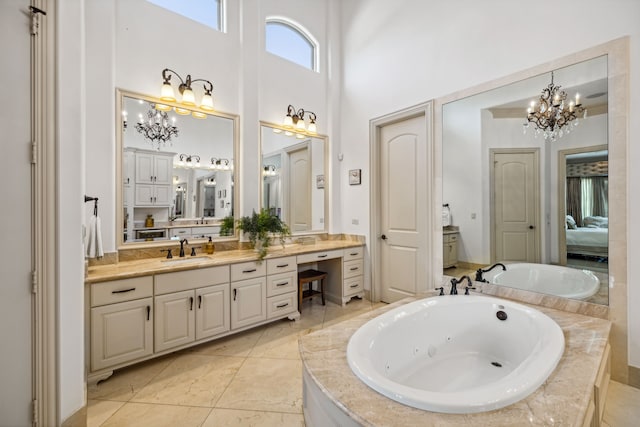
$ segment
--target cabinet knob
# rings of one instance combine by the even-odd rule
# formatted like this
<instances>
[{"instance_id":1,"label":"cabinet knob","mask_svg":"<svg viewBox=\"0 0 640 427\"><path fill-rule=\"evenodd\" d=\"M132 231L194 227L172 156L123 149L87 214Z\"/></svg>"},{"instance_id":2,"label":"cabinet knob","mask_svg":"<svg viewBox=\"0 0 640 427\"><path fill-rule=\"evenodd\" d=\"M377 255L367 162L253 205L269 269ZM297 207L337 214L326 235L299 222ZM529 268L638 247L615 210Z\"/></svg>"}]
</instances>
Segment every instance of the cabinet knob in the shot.
<instances>
[{"instance_id":1,"label":"cabinet knob","mask_svg":"<svg viewBox=\"0 0 640 427\"><path fill-rule=\"evenodd\" d=\"M381 237L382 240L387 240L387 236L384 234L382 234Z\"/></svg>"}]
</instances>

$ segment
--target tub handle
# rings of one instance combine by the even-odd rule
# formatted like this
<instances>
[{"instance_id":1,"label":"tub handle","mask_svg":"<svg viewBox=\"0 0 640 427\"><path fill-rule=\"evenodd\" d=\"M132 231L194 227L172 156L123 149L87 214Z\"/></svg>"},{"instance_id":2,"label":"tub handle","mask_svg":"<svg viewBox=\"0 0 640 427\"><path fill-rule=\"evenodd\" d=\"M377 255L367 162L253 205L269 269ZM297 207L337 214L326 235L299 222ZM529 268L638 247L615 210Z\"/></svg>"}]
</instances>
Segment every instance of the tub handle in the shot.
<instances>
[{"instance_id":1,"label":"tub handle","mask_svg":"<svg viewBox=\"0 0 640 427\"><path fill-rule=\"evenodd\" d=\"M465 295L469 295L469 290L474 290L477 288L473 287L467 286L465 288Z\"/></svg>"}]
</instances>

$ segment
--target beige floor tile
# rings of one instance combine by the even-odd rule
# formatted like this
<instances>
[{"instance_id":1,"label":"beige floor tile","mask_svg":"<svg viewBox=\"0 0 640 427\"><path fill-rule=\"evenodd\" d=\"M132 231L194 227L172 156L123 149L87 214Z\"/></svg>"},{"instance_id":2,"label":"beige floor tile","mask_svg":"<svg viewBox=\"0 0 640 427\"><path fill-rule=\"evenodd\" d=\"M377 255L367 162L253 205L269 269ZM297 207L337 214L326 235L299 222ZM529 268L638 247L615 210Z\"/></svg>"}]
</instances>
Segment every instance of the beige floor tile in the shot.
<instances>
[{"instance_id":1,"label":"beige floor tile","mask_svg":"<svg viewBox=\"0 0 640 427\"><path fill-rule=\"evenodd\" d=\"M137 403L127 403L104 423L101 427L123 427L127 426L144 427L188 427L192 426L196 427L201 425L210 413L210 408L204 408L180 406L160 405Z\"/></svg>"},{"instance_id":2,"label":"beige floor tile","mask_svg":"<svg viewBox=\"0 0 640 427\"><path fill-rule=\"evenodd\" d=\"M88 400L87 405L87 427L99 427L118 410L125 404L125 402L101 400Z\"/></svg>"},{"instance_id":3,"label":"beige floor tile","mask_svg":"<svg viewBox=\"0 0 640 427\"><path fill-rule=\"evenodd\" d=\"M603 420L612 427L635 427L640 425L640 389L635 388L615 381L611 381L608 390Z\"/></svg>"},{"instance_id":4,"label":"beige floor tile","mask_svg":"<svg viewBox=\"0 0 640 427\"><path fill-rule=\"evenodd\" d=\"M213 407L243 363L244 358L221 356L209 356L190 354L182 354L177 356L173 363L157 376L130 400L136 402Z\"/></svg>"},{"instance_id":5,"label":"beige floor tile","mask_svg":"<svg viewBox=\"0 0 640 427\"><path fill-rule=\"evenodd\" d=\"M368 300L353 300L343 307L333 304L326 308L323 329L328 327L357 316L363 313L371 311L371 304Z\"/></svg>"},{"instance_id":6,"label":"beige floor tile","mask_svg":"<svg viewBox=\"0 0 640 427\"><path fill-rule=\"evenodd\" d=\"M300 359L298 344L298 338L309 333L309 330L301 330L289 327L290 326L277 323L272 326L265 329L264 333L258 341L255 346L249 354L249 357L261 357L287 359Z\"/></svg>"},{"instance_id":7,"label":"beige floor tile","mask_svg":"<svg viewBox=\"0 0 640 427\"><path fill-rule=\"evenodd\" d=\"M240 409L294 413L302 413L302 363L298 360L272 359L262 358L248 358L229 385L216 405L216 408Z\"/></svg>"},{"instance_id":8,"label":"beige floor tile","mask_svg":"<svg viewBox=\"0 0 640 427\"><path fill-rule=\"evenodd\" d=\"M183 353L230 356L245 357L248 355L262 335L264 331L263 326L209 342L184 350Z\"/></svg>"},{"instance_id":9,"label":"beige floor tile","mask_svg":"<svg viewBox=\"0 0 640 427\"><path fill-rule=\"evenodd\" d=\"M175 356L167 356L145 362L125 368L117 371L108 379L88 388L88 399L112 400L121 401L128 401L143 387L170 364L174 360Z\"/></svg>"},{"instance_id":10,"label":"beige floor tile","mask_svg":"<svg viewBox=\"0 0 640 427\"><path fill-rule=\"evenodd\" d=\"M211 413L204 423L202 427L217 427L221 426L230 427L304 427L304 417L300 414L293 414L273 412L256 411L221 409L213 409Z\"/></svg>"},{"instance_id":11,"label":"beige floor tile","mask_svg":"<svg viewBox=\"0 0 640 427\"><path fill-rule=\"evenodd\" d=\"M305 301L303 304L303 310L301 313L300 318L294 321L289 321L288 326L294 329L306 329L317 330L322 329L325 313L326 305L315 304L310 301Z\"/></svg>"}]
</instances>

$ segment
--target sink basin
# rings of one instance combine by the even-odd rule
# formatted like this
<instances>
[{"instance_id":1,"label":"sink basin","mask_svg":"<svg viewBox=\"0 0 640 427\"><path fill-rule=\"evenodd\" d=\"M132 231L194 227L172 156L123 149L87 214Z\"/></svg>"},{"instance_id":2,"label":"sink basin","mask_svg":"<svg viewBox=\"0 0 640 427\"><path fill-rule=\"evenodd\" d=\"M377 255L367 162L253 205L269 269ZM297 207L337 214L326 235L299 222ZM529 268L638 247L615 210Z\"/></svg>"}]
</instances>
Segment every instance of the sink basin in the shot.
<instances>
[{"instance_id":1,"label":"sink basin","mask_svg":"<svg viewBox=\"0 0 640 427\"><path fill-rule=\"evenodd\" d=\"M194 262L200 262L209 259L209 257L205 256L186 256L188 257L166 259L162 260L163 263L172 264L184 264Z\"/></svg>"}]
</instances>

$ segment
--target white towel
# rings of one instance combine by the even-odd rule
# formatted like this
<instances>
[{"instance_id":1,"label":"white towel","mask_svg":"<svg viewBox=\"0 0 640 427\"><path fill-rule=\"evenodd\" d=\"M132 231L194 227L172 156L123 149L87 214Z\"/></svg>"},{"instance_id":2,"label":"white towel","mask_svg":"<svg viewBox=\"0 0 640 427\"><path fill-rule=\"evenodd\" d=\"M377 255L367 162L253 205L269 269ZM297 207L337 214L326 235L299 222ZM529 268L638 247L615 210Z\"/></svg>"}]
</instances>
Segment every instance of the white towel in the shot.
<instances>
[{"instance_id":1,"label":"white towel","mask_svg":"<svg viewBox=\"0 0 640 427\"><path fill-rule=\"evenodd\" d=\"M86 248L86 256L89 258L101 258L104 254L102 245L101 226L100 218L97 215L93 215L90 220L89 231L87 239Z\"/></svg>"}]
</instances>

